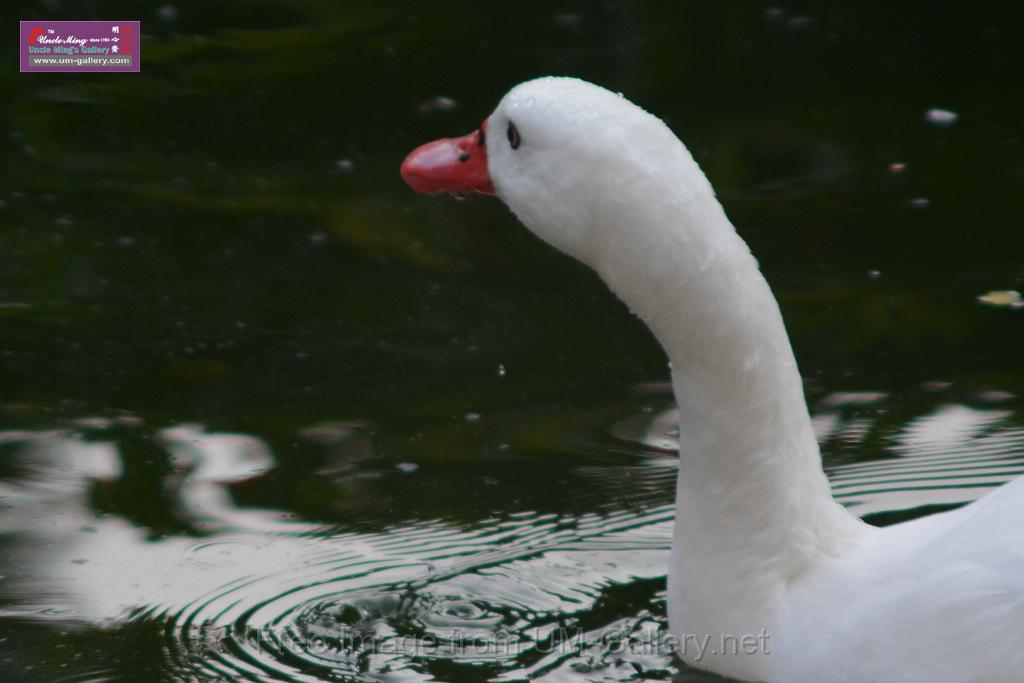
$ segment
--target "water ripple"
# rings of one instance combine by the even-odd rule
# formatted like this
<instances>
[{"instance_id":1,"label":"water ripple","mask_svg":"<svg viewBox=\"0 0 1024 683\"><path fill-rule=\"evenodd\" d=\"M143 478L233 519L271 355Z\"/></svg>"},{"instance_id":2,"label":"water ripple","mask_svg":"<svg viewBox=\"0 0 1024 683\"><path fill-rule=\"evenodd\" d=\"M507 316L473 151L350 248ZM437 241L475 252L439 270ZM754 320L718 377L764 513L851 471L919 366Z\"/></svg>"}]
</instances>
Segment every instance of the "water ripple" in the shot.
<instances>
[{"instance_id":1,"label":"water ripple","mask_svg":"<svg viewBox=\"0 0 1024 683\"><path fill-rule=\"evenodd\" d=\"M564 471L567 495L586 494L588 503L558 509L490 511L473 520L415 519L365 530L305 520L273 507L259 508L238 502L237 489L272 477L279 464L270 445L254 435L209 432L197 425L181 425L152 432L171 465L162 490L186 527L156 534L121 516L98 512L89 503L98 487L113 487L135 466L123 452L117 429L148 430L140 424L82 421L57 429L0 433L9 473L0 483L0 526L13 541L3 567L8 600L0 617L52 624L86 623L124 628L130 625L159 628L167 678L186 681L239 680L443 681L461 678L496 680L665 679L714 680L678 670L660 639L664 636L664 579L671 537L676 459L667 452L677 443L674 410L643 411L612 426L613 439L598 444L602 459L570 464ZM965 502L1024 472L1024 431L1012 411L991 405L937 404L904 420L884 420L894 398L878 392L850 392L821 399L814 421L837 498L860 514ZM376 461L366 427L339 422L298 433L324 449L354 443L352 452L331 451L337 464L317 469L324 479L368 467L408 476ZM877 458L843 459L850 445L878 444ZM98 668L66 680L103 680Z\"/></svg>"}]
</instances>

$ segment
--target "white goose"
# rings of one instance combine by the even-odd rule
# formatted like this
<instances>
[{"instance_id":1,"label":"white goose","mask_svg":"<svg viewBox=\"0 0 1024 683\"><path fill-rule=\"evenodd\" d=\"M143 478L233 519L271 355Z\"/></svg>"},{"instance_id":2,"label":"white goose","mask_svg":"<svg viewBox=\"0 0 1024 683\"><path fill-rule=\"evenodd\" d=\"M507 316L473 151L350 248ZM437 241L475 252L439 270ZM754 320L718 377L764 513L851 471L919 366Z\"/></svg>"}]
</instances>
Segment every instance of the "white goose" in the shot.
<instances>
[{"instance_id":1,"label":"white goose","mask_svg":"<svg viewBox=\"0 0 1024 683\"><path fill-rule=\"evenodd\" d=\"M682 436L674 537L668 579L670 627L682 660L738 679L793 683L934 682L1024 682L1024 480L1016 480L967 507L884 528L868 526L833 501L809 419L801 380L779 308L749 249L736 232L691 154L663 122L615 93L572 78L540 78L513 87L480 129L462 138L439 140L416 149L402 164L402 177L417 192L496 193L538 237L592 267L652 330L670 357Z\"/></svg>"}]
</instances>

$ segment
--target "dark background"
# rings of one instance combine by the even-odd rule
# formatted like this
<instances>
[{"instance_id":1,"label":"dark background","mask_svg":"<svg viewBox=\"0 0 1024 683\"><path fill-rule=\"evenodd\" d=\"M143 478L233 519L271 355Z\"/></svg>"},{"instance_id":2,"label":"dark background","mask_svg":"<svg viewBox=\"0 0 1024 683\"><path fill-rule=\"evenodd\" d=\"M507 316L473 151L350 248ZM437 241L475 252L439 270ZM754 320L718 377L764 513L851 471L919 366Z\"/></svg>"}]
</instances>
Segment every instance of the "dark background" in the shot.
<instances>
[{"instance_id":1,"label":"dark background","mask_svg":"<svg viewBox=\"0 0 1024 683\"><path fill-rule=\"evenodd\" d=\"M776 288L806 373L1020 373L1023 317L977 306L977 294L1021 286L1024 263L1021 67L1019 18L996 3L875 3L808 5L745 3L400 3L262 2L24 4L4 17L141 17L146 37L141 75L23 75L5 69L3 207L0 211L0 390L3 402L118 408L175 418L234 419L345 409L376 419L452 409L458 403L525 401L541 392L591 390L665 376L660 352L643 329L590 275L527 235L496 200L477 199L459 205L413 196L395 172L403 154L420 142L476 127L510 85L540 74L572 74L620 91L666 120L695 153ZM926 109L953 109L961 118L947 130L925 124ZM500 361L516 368L498 390L492 371ZM454 99L455 111L428 111L438 95ZM908 164L902 176L886 170L894 162ZM930 201L923 210L907 204L917 197Z\"/></svg>"}]
</instances>

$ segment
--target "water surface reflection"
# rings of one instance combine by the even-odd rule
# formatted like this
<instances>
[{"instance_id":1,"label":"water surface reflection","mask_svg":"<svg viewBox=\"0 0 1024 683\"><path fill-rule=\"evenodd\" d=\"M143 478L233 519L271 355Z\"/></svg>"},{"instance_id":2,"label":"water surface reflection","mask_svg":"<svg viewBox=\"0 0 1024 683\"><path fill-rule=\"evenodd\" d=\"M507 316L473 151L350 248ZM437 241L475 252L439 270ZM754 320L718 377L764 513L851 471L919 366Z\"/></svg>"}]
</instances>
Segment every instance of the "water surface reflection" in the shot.
<instances>
[{"instance_id":1,"label":"water surface reflection","mask_svg":"<svg viewBox=\"0 0 1024 683\"><path fill-rule=\"evenodd\" d=\"M48 430L3 432L0 441L7 455L3 484L5 552L2 568L6 619L47 625L58 630L152 628L159 636L163 674L180 679L318 680L322 677L422 681L468 676L497 680L555 680L585 674L607 680L660 679L701 674L678 670L665 645L664 580L670 539L676 434L666 386L639 386L640 408L596 428L582 455L551 463L566 500L555 510L516 508L515 490L494 485L493 506L473 519L447 515L446 497L460 495L465 473L432 473L429 465L401 469L375 453L373 432L364 424L342 420L296 428L294 437L311 460L329 449L332 463L315 469L338 496L367 501L371 512L387 504L389 479L401 478L401 486L429 486L437 516L406 518L370 532L339 521L305 521L289 511L239 501L248 485L272 483L281 468L272 447L257 435L209 431L195 424L153 429L132 416L78 418ZM869 391L844 391L817 398L814 421L836 495L844 504L880 522L967 501L1024 472L1024 431L1010 395L994 392L975 395L970 404L955 403L949 387L913 396L916 414L908 415L900 397ZM104 508L112 490L141 465L136 457L162 473L154 503L180 526L170 533ZM848 462L842 451L877 444L878 458Z\"/></svg>"}]
</instances>

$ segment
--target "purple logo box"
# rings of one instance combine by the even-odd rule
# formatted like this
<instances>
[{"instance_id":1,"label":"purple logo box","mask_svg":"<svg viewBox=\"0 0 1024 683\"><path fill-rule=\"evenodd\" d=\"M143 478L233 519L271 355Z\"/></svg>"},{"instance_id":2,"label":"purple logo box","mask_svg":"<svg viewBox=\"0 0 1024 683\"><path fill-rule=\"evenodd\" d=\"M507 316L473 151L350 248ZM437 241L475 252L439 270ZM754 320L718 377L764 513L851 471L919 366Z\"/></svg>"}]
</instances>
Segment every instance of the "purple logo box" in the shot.
<instances>
[{"instance_id":1,"label":"purple logo box","mask_svg":"<svg viewBox=\"0 0 1024 683\"><path fill-rule=\"evenodd\" d=\"M61 21L36 20L20 22L20 72L139 72L141 57L141 21Z\"/></svg>"}]
</instances>

